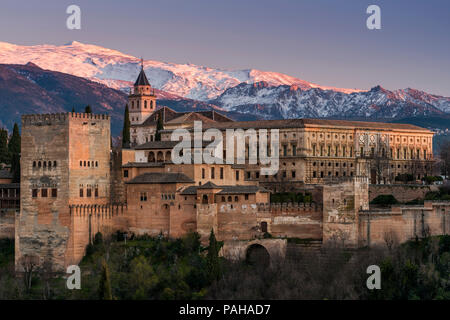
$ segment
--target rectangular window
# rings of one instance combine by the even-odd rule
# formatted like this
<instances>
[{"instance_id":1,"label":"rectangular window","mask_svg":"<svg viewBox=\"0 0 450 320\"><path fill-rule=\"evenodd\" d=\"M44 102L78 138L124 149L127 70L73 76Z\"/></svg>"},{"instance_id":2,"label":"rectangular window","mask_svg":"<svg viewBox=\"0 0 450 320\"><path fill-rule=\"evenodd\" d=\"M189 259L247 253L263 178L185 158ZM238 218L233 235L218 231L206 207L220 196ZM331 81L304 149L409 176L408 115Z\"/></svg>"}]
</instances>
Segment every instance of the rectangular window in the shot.
<instances>
[{"instance_id":1,"label":"rectangular window","mask_svg":"<svg viewBox=\"0 0 450 320\"><path fill-rule=\"evenodd\" d=\"M236 170L236 181L239 181L239 170Z\"/></svg>"},{"instance_id":2,"label":"rectangular window","mask_svg":"<svg viewBox=\"0 0 450 320\"><path fill-rule=\"evenodd\" d=\"M287 145L283 145L283 156L287 156Z\"/></svg>"},{"instance_id":3,"label":"rectangular window","mask_svg":"<svg viewBox=\"0 0 450 320\"><path fill-rule=\"evenodd\" d=\"M55 188L54 187L51 191L51 195L53 198L57 197L57 189Z\"/></svg>"},{"instance_id":4,"label":"rectangular window","mask_svg":"<svg viewBox=\"0 0 450 320\"><path fill-rule=\"evenodd\" d=\"M124 170L124 177L127 178L128 176L128 170Z\"/></svg>"},{"instance_id":5,"label":"rectangular window","mask_svg":"<svg viewBox=\"0 0 450 320\"><path fill-rule=\"evenodd\" d=\"M311 146L313 147L313 156L316 156L316 145Z\"/></svg>"},{"instance_id":6,"label":"rectangular window","mask_svg":"<svg viewBox=\"0 0 450 320\"><path fill-rule=\"evenodd\" d=\"M223 179L224 177L224 170L222 166L220 169L220 179Z\"/></svg>"},{"instance_id":7,"label":"rectangular window","mask_svg":"<svg viewBox=\"0 0 450 320\"><path fill-rule=\"evenodd\" d=\"M245 200L248 200L249 199L249 195L247 194L245 194Z\"/></svg>"},{"instance_id":8,"label":"rectangular window","mask_svg":"<svg viewBox=\"0 0 450 320\"><path fill-rule=\"evenodd\" d=\"M251 177L251 172L248 171L247 174L247 179L250 179Z\"/></svg>"},{"instance_id":9,"label":"rectangular window","mask_svg":"<svg viewBox=\"0 0 450 320\"><path fill-rule=\"evenodd\" d=\"M292 178L295 178L296 176L296 171L292 171Z\"/></svg>"},{"instance_id":10,"label":"rectangular window","mask_svg":"<svg viewBox=\"0 0 450 320\"><path fill-rule=\"evenodd\" d=\"M80 197L83 197L84 196L84 192L83 188L80 188L79 195L80 193Z\"/></svg>"},{"instance_id":11,"label":"rectangular window","mask_svg":"<svg viewBox=\"0 0 450 320\"><path fill-rule=\"evenodd\" d=\"M91 189L89 188L87 188L87 193L86 191L87 197L91 197L92 196L91 191Z\"/></svg>"},{"instance_id":12,"label":"rectangular window","mask_svg":"<svg viewBox=\"0 0 450 320\"><path fill-rule=\"evenodd\" d=\"M147 193L145 192L141 193L140 194L140 201L143 202L147 201Z\"/></svg>"},{"instance_id":13,"label":"rectangular window","mask_svg":"<svg viewBox=\"0 0 450 320\"><path fill-rule=\"evenodd\" d=\"M47 197L48 195L48 191L45 187L44 189L41 189L41 197Z\"/></svg>"},{"instance_id":14,"label":"rectangular window","mask_svg":"<svg viewBox=\"0 0 450 320\"><path fill-rule=\"evenodd\" d=\"M206 169L202 168L202 179L205 179L205 170Z\"/></svg>"},{"instance_id":15,"label":"rectangular window","mask_svg":"<svg viewBox=\"0 0 450 320\"><path fill-rule=\"evenodd\" d=\"M32 197L35 198L38 196L38 189L32 189Z\"/></svg>"},{"instance_id":16,"label":"rectangular window","mask_svg":"<svg viewBox=\"0 0 450 320\"><path fill-rule=\"evenodd\" d=\"M292 155L295 156L296 156L297 146L298 145L294 144L292 146Z\"/></svg>"},{"instance_id":17,"label":"rectangular window","mask_svg":"<svg viewBox=\"0 0 450 320\"><path fill-rule=\"evenodd\" d=\"M258 171L255 172L255 176L258 180L260 173L259 171Z\"/></svg>"},{"instance_id":18,"label":"rectangular window","mask_svg":"<svg viewBox=\"0 0 450 320\"><path fill-rule=\"evenodd\" d=\"M98 197L99 195L99 193L98 188L95 188L95 197Z\"/></svg>"},{"instance_id":19,"label":"rectangular window","mask_svg":"<svg viewBox=\"0 0 450 320\"><path fill-rule=\"evenodd\" d=\"M215 168L213 168L215 167L211 168L211 179L215 179Z\"/></svg>"}]
</instances>

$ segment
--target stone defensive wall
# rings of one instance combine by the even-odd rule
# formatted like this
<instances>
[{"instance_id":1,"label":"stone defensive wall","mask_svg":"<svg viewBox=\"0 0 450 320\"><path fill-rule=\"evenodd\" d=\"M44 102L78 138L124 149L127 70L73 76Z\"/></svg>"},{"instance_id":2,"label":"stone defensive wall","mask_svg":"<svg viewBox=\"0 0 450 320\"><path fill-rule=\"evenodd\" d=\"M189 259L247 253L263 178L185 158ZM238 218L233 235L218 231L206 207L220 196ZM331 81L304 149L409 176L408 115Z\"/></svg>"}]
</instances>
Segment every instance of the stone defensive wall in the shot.
<instances>
[{"instance_id":1,"label":"stone defensive wall","mask_svg":"<svg viewBox=\"0 0 450 320\"><path fill-rule=\"evenodd\" d=\"M405 184L394 184L390 185L376 184L370 184L369 187L369 201L371 201L375 198L380 195L392 195L400 202L405 202L412 201L416 199L423 199L427 192L434 191L438 191L438 185L421 185L415 184L411 185Z\"/></svg>"},{"instance_id":2,"label":"stone defensive wall","mask_svg":"<svg viewBox=\"0 0 450 320\"><path fill-rule=\"evenodd\" d=\"M7 209L3 210L4 209L0 210L0 239L5 238L14 239L15 233L15 215L19 212L13 209Z\"/></svg>"},{"instance_id":3,"label":"stone defensive wall","mask_svg":"<svg viewBox=\"0 0 450 320\"><path fill-rule=\"evenodd\" d=\"M80 113L71 112L69 113L40 114L24 115L21 116L23 126L34 125L40 125L61 124L65 123L68 119L89 120L110 120L110 116L105 114Z\"/></svg>"},{"instance_id":4,"label":"stone defensive wall","mask_svg":"<svg viewBox=\"0 0 450 320\"><path fill-rule=\"evenodd\" d=\"M76 264L81 260L85 253L86 246L91 242L93 242L95 236L99 231L103 237L107 237L119 230L123 231L127 229L127 208L125 204L113 205L87 205L79 204L77 205L70 205L69 210L71 218L71 227L70 231L74 246L73 251L73 260Z\"/></svg>"},{"instance_id":5,"label":"stone defensive wall","mask_svg":"<svg viewBox=\"0 0 450 320\"><path fill-rule=\"evenodd\" d=\"M320 205L299 203L280 203L278 204L260 203L258 204L200 204L197 208L197 230L203 239L207 239L212 228L216 231L217 235L220 240L246 240L262 237L266 232L275 237L291 237L313 239L322 239L322 208Z\"/></svg>"},{"instance_id":6,"label":"stone defensive wall","mask_svg":"<svg viewBox=\"0 0 450 320\"><path fill-rule=\"evenodd\" d=\"M395 206L385 209L360 211L359 216L359 246L373 246L378 245L382 246L399 244L412 239L420 238L432 235L439 235L450 234L450 201L426 201L424 205L411 206Z\"/></svg>"}]
</instances>

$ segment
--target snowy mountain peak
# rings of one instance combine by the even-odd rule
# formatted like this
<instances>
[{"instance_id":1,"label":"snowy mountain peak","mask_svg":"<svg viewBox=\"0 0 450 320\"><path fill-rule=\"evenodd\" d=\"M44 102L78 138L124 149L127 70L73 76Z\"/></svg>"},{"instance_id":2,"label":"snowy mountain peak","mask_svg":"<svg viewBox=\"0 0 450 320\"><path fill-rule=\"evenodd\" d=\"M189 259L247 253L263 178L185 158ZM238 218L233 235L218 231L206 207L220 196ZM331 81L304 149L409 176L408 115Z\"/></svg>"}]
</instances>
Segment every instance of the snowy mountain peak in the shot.
<instances>
[{"instance_id":1,"label":"snowy mountain peak","mask_svg":"<svg viewBox=\"0 0 450 320\"><path fill-rule=\"evenodd\" d=\"M24 64L31 62L44 69L62 72L96 81L117 89L128 89L136 79L140 69L140 59L136 57L114 50L91 44L85 44L77 41L73 41L64 45L45 45L24 46L0 42L0 63L11 64ZM254 83L264 81L268 86L293 85L304 90L315 88L347 93L358 92L362 90L325 87L281 73L264 71L252 69L238 70L228 70L212 68L190 64L180 64L163 62L151 60L144 60L144 68L148 78L153 87L183 97L204 101L216 98L226 90L241 83Z\"/></svg>"}]
</instances>

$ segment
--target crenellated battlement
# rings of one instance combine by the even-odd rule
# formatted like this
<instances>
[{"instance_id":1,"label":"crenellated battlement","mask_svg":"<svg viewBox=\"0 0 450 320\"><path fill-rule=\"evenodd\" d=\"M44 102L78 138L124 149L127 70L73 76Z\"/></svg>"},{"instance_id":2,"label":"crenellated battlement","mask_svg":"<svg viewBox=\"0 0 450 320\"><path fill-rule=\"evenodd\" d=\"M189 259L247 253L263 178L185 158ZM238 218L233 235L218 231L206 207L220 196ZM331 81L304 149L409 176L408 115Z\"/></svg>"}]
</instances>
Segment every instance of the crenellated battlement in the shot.
<instances>
[{"instance_id":1,"label":"crenellated battlement","mask_svg":"<svg viewBox=\"0 0 450 320\"><path fill-rule=\"evenodd\" d=\"M125 214L127 209L127 204L113 204L103 205L79 204L77 205L69 205L70 215L82 217L94 216L98 217L107 218L112 218L112 217Z\"/></svg>"},{"instance_id":2,"label":"crenellated battlement","mask_svg":"<svg viewBox=\"0 0 450 320\"><path fill-rule=\"evenodd\" d=\"M71 113L64 113L42 114L38 114L22 115L22 126L31 126L35 125L39 126L46 125L62 124L66 123L69 119L73 121L74 120L100 120L110 121L110 116L105 114L101 114L83 113L69 112Z\"/></svg>"},{"instance_id":3,"label":"crenellated battlement","mask_svg":"<svg viewBox=\"0 0 450 320\"><path fill-rule=\"evenodd\" d=\"M102 120L109 120L110 118L110 116L105 114L100 114L84 113L80 113L73 112L69 113L69 115L71 118L72 119L81 119Z\"/></svg>"}]
</instances>

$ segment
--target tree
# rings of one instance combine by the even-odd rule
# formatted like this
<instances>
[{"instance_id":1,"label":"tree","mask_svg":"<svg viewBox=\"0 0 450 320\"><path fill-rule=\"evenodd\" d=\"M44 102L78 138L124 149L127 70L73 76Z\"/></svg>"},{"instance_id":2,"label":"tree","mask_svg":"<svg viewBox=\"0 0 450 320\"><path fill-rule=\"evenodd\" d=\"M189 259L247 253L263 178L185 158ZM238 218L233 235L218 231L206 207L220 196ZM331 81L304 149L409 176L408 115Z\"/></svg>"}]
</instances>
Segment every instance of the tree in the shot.
<instances>
[{"instance_id":1,"label":"tree","mask_svg":"<svg viewBox=\"0 0 450 320\"><path fill-rule=\"evenodd\" d=\"M102 268L98 291L99 299L102 300L112 300L112 294L108 267L106 262L103 258L102 263Z\"/></svg>"},{"instance_id":2,"label":"tree","mask_svg":"<svg viewBox=\"0 0 450 320\"><path fill-rule=\"evenodd\" d=\"M450 174L450 141L445 141L441 147L440 156L442 162L441 169L442 172L447 178Z\"/></svg>"},{"instance_id":3,"label":"tree","mask_svg":"<svg viewBox=\"0 0 450 320\"><path fill-rule=\"evenodd\" d=\"M8 146L8 150L10 153L11 154L20 154L21 150L21 139L18 126L17 123L15 123L13 128L13 132L10 140Z\"/></svg>"},{"instance_id":4,"label":"tree","mask_svg":"<svg viewBox=\"0 0 450 320\"><path fill-rule=\"evenodd\" d=\"M85 108L85 113L92 113L92 109L90 105L87 105Z\"/></svg>"},{"instance_id":5,"label":"tree","mask_svg":"<svg viewBox=\"0 0 450 320\"><path fill-rule=\"evenodd\" d=\"M130 143L130 125L129 112L128 105L126 105L125 110L124 117L124 121L122 135L122 147L124 148L129 147Z\"/></svg>"},{"instance_id":6,"label":"tree","mask_svg":"<svg viewBox=\"0 0 450 320\"><path fill-rule=\"evenodd\" d=\"M156 130L155 137L155 141L161 141L161 130L163 130L163 122L162 117L160 114L158 117Z\"/></svg>"},{"instance_id":7,"label":"tree","mask_svg":"<svg viewBox=\"0 0 450 320\"><path fill-rule=\"evenodd\" d=\"M4 129L0 129L0 163L9 163L10 161L10 157L8 149L8 134L6 130Z\"/></svg>"},{"instance_id":8,"label":"tree","mask_svg":"<svg viewBox=\"0 0 450 320\"><path fill-rule=\"evenodd\" d=\"M212 228L211 231L209 239L209 245L207 255L207 268L210 280L218 280L220 276L220 263L218 254L220 249L220 245L217 241L213 230Z\"/></svg>"},{"instance_id":9,"label":"tree","mask_svg":"<svg viewBox=\"0 0 450 320\"><path fill-rule=\"evenodd\" d=\"M22 267L24 272L24 282L26 290L28 291L31 289L32 283L33 273L36 269L39 263L39 257L35 255L24 255L19 259L19 263Z\"/></svg>"},{"instance_id":10,"label":"tree","mask_svg":"<svg viewBox=\"0 0 450 320\"><path fill-rule=\"evenodd\" d=\"M12 155L11 164L11 171L13 174L13 183L19 183L20 181L20 154L15 153L15 154Z\"/></svg>"},{"instance_id":11,"label":"tree","mask_svg":"<svg viewBox=\"0 0 450 320\"><path fill-rule=\"evenodd\" d=\"M75 108L73 107L72 109L72 113L75 113Z\"/></svg>"}]
</instances>

